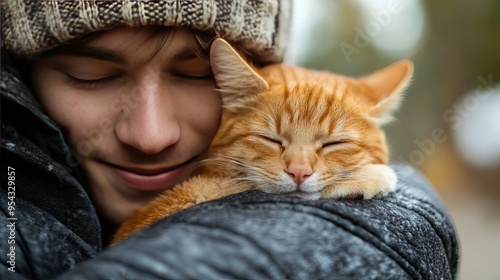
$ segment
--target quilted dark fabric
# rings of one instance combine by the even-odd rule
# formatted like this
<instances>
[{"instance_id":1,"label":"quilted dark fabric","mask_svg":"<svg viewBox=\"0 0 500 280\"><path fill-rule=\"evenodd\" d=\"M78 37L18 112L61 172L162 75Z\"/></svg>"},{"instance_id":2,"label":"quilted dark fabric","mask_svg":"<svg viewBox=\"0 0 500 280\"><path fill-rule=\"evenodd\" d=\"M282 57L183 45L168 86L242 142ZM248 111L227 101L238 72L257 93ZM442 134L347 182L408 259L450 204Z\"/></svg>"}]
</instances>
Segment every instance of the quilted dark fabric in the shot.
<instances>
[{"instance_id":1,"label":"quilted dark fabric","mask_svg":"<svg viewBox=\"0 0 500 280\"><path fill-rule=\"evenodd\" d=\"M459 251L456 233L450 217L431 187L414 169L405 165L393 165L400 179L397 191L382 199L362 200L330 200L308 201L293 197L266 194L255 191L243 193L192 207L165 219L109 249L102 249L101 226L94 208L78 176L77 165L57 126L41 112L36 102L9 68L2 64L1 89L2 120L0 220L4 221L0 228L1 255L0 279L132 279L452 279L456 277ZM8 180L7 170L9 166L16 170L15 210L9 209ZM15 255L14 272L7 270L13 266L8 261L12 245ZM14 218L15 226L7 227L7 218ZM12 234L16 244L6 244Z\"/></svg>"},{"instance_id":2,"label":"quilted dark fabric","mask_svg":"<svg viewBox=\"0 0 500 280\"><path fill-rule=\"evenodd\" d=\"M451 220L437 198L424 179L407 166L395 165L401 180L396 192L382 199L348 201L348 200L335 201L331 200L305 201L298 198L266 194L254 191L240 194L193 207L163 220L127 240L62 277L62 279L122 279L126 276L132 279L454 279L457 271L458 249L456 236ZM411 174L403 174L412 170Z\"/></svg>"}]
</instances>

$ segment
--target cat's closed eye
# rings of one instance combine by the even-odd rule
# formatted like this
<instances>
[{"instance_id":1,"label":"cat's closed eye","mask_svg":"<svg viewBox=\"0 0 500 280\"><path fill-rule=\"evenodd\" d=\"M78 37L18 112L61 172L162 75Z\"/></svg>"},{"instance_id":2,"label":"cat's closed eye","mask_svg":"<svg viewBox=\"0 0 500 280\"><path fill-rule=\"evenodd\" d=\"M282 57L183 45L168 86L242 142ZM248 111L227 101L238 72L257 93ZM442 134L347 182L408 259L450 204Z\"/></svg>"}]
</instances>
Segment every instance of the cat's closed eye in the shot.
<instances>
[{"instance_id":1,"label":"cat's closed eye","mask_svg":"<svg viewBox=\"0 0 500 280\"><path fill-rule=\"evenodd\" d=\"M277 138L278 137L274 137L267 135L259 134L258 136L262 139L268 142L280 145L281 146L283 146L283 142L282 140Z\"/></svg>"},{"instance_id":2,"label":"cat's closed eye","mask_svg":"<svg viewBox=\"0 0 500 280\"><path fill-rule=\"evenodd\" d=\"M321 147L323 148L327 147L340 145L349 143L351 141L348 139L340 139L338 140L327 141L323 143L322 143Z\"/></svg>"}]
</instances>

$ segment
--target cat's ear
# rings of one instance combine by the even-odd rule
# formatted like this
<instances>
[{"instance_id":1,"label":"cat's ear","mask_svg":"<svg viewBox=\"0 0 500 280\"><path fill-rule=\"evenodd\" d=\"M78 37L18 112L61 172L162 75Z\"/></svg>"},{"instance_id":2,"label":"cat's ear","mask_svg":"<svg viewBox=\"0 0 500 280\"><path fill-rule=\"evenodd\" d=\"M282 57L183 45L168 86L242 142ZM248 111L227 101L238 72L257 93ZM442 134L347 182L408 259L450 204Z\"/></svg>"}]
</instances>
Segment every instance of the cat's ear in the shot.
<instances>
[{"instance_id":1,"label":"cat's ear","mask_svg":"<svg viewBox=\"0 0 500 280\"><path fill-rule=\"evenodd\" d=\"M229 43L222 39L218 38L212 44L210 51L210 63L218 88L222 95L222 99L224 108L235 111L241 108L245 107L247 101L253 98L253 96L269 88L268 83L233 49Z\"/></svg>"},{"instance_id":2,"label":"cat's ear","mask_svg":"<svg viewBox=\"0 0 500 280\"><path fill-rule=\"evenodd\" d=\"M410 83L413 73L414 66L412 61L408 60L402 60L386 67L366 77L361 78L360 81L369 88L370 97L368 97L376 103L371 110L371 115L378 119L380 124L388 123L392 118L392 113L399 108L404 92Z\"/></svg>"}]
</instances>

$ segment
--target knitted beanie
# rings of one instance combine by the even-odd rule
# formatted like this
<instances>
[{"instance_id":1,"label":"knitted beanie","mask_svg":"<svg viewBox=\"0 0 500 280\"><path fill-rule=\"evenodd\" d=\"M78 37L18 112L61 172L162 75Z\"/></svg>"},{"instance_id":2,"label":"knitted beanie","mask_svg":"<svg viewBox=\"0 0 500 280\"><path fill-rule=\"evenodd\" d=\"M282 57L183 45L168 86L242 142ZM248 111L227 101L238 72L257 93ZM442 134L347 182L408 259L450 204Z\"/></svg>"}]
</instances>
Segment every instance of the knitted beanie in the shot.
<instances>
[{"instance_id":1,"label":"knitted beanie","mask_svg":"<svg viewBox=\"0 0 500 280\"><path fill-rule=\"evenodd\" d=\"M227 40L238 44L253 55L257 60L263 63L280 62L283 58L288 33L291 4L289 0L163 0L159 1L129 0L100 1L92 0L40 0L36 1L20 0L1 0L2 26L2 45L9 51L21 57L30 58L59 45L90 33L108 29L119 26L138 26L149 25L182 26L189 27L200 30L214 30Z\"/></svg>"}]
</instances>

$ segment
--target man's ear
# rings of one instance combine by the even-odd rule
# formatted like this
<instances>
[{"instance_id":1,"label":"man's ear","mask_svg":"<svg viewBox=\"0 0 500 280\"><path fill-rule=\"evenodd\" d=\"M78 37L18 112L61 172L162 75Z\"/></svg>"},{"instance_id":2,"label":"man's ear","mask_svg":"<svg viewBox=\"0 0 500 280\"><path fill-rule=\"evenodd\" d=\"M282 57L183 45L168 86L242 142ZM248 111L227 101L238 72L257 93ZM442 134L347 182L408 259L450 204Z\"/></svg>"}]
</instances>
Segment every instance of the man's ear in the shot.
<instances>
[{"instance_id":1,"label":"man's ear","mask_svg":"<svg viewBox=\"0 0 500 280\"><path fill-rule=\"evenodd\" d=\"M247 100L252 99L258 93L266 90L270 87L267 82L233 49L229 43L222 39L218 38L212 43L210 51L210 63L218 88L222 95L222 100L224 108L235 111L240 108L244 107Z\"/></svg>"},{"instance_id":2,"label":"man's ear","mask_svg":"<svg viewBox=\"0 0 500 280\"><path fill-rule=\"evenodd\" d=\"M389 122L392 118L392 113L399 108L405 89L407 88L413 75L414 68L412 60L402 60L386 67L368 76L359 79L368 89L369 98L375 103L370 112L372 116L378 119L381 124Z\"/></svg>"}]
</instances>

